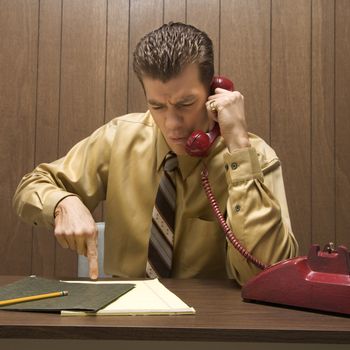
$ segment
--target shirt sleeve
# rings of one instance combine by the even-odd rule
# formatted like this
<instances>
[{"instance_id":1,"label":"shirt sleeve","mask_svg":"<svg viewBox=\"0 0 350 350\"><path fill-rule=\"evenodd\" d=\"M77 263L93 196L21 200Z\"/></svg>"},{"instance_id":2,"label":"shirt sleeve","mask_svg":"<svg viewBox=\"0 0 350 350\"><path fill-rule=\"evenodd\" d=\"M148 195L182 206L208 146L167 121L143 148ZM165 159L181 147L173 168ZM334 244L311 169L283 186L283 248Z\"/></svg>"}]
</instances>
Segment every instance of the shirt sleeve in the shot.
<instances>
[{"instance_id":1,"label":"shirt sleeve","mask_svg":"<svg viewBox=\"0 0 350 350\"><path fill-rule=\"evenodd\" d=\"M298 246L292 232L280 163L276 155L264 165L260 162L255 148L251 147L237 150L231 153L224 153L224 160L229 193L227 208L227 222L238 240L252 255L265 264L269 265L278 261L293 257L298 253ZM228 240L227 245L227 265L228 275L242 285L261 270L240 254Z\"/></svg>"},{"instance_id":2,"label":"shirt sleeve","mask_svg":"<svg viewBox=\"0 0 350 350\"><path fill-rule=\"evenodd\" d=\"M43 226L50 228L54 226L54 211L57 204L66 197L74 195L79 197L89 210L93 211L100 201L105 199L111 146L113 141L113 134L114 125L112 122L100 128L87 138L81 141L77 144L68 152L66 156L52 163L44 163L39 165L31 172L24 176L18 186L13 199L13 207L21 219L29 224Z\"/></svg>"}]
</instances>

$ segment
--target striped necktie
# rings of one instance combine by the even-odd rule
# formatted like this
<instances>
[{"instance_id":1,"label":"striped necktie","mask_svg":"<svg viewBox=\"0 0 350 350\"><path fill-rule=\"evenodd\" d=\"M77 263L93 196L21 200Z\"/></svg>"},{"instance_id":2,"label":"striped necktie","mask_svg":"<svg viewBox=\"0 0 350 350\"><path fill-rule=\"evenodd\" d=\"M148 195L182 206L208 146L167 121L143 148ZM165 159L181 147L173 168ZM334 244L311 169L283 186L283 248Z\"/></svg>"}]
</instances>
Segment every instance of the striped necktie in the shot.
<instances>
[{"instance_id":1,"label":"striped necktie","mask_svg":"<svg viewBox=\"0 0 350 350\"><path fill-rule=\"evenodd\" d=\"M161 178L152 214L152 221L148 255L148 260L146 268L146 273L147 277L154 278L162 277L167 278L171 276L173 249L173 242L175 223L176 199L175 172L178 162L176 154L169 152L164 161L163 169L164 171Z\"/></svg>"}]
</instances>

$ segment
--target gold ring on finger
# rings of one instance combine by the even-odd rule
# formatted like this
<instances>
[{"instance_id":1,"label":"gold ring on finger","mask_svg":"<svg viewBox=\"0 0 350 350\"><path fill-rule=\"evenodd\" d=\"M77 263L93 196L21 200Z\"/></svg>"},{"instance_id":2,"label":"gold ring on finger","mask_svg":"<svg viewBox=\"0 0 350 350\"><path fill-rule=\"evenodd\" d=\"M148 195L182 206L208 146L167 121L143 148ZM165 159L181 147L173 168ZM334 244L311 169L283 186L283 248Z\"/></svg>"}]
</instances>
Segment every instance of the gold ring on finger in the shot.
<instances>
[{"instance_id":1,"label":"gold ring on finger","mask_svg":"<svg viewBox=\"0 0 350 350\"><path fill-rule=\"evenodd\" d=\"M217 106L215 100L211 100L213 101L210 101L209 106L211 111L213 112L217 112L218 108L217 110Z\"/></svg>"}]
</instances>

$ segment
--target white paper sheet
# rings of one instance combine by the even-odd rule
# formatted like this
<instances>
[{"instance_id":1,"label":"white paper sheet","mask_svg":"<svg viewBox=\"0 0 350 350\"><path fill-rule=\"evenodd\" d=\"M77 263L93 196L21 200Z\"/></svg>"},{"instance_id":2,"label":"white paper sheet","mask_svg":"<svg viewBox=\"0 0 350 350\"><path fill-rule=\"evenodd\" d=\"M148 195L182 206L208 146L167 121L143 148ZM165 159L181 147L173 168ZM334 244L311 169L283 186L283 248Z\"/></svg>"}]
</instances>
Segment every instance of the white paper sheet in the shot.
<instances>
[{"instance_id":1,"label":"white paper sheet","mask_svg":"<svg viewBox=\"0 0 350 350\"><path fill-rule=\"evenodd\" d=\"M190 314L195 314L195 309L189 306L156 279L150 279L152 280L120 281L99 281L95 282L91 281L70 281L68 282L83 283L128 283L135 284L135 288L122 296L118 299L96 313L69 311L62 311L61 316L104 315L161 315Z\"/></svg>"}]
</instances>

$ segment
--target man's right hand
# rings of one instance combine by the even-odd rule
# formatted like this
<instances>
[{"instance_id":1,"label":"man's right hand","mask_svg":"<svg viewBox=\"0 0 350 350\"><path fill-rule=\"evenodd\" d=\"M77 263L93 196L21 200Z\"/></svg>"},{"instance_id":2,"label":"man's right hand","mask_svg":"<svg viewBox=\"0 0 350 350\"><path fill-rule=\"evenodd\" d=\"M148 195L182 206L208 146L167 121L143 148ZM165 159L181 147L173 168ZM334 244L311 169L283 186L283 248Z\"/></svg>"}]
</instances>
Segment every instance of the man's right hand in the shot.
<instances>
[{"instance_id":1,"label":"man's right hand","mask_svg":"<svg viewBox=\"0 0 350 350\"><path fill-rule=\"evenodd\" d=\"M90 212L77 196L68 196L59 202L55 210L55 226L54 233L57 240L62 247L77 251L78 254L87 256L89 264L89 272L90 278L94 280L98 278L98 259L97 242L98 232L96 224Z\"/></svg>"}]
</instances>

